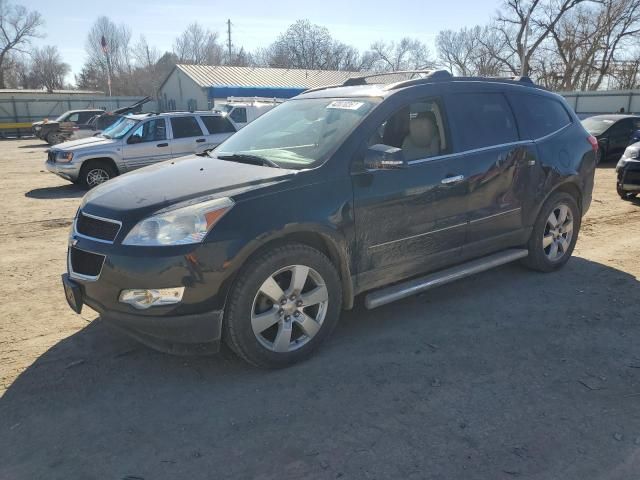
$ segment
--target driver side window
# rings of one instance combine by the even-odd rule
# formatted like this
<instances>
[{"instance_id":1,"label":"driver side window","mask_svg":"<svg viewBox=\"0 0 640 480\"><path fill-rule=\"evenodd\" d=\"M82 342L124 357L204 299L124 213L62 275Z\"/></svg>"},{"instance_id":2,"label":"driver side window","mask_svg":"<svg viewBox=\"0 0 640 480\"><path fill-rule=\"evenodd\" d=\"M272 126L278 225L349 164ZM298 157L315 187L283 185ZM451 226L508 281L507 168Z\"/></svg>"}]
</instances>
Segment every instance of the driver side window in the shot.
<instances>
[{"instance_id":1,"label":"driver side window","mask_svg":"<svg viewBox=\"0 0 640 480\"><path fill-rule=\"evenodd\" d=\"M435 99L427 99L412 103L400 109L383 122L369 140L367 145L381 144L402 149L405 160L410 161L437 156L446 151L448 147L441 108Z\"/></svg>"},{"instance_id":2,"label":"driver side window","mask_svg":"<svg viewBox=\"0 0 640 480\"><path fill-rule=\"evenodd\" d=\"M140 139L139 143L158 141L162 140L166 140L166 133L165 120L161 118L162 119L154 119L146 122L141 125L133 132L132 137L139 137Z\"/></svg>"}]
</instances>

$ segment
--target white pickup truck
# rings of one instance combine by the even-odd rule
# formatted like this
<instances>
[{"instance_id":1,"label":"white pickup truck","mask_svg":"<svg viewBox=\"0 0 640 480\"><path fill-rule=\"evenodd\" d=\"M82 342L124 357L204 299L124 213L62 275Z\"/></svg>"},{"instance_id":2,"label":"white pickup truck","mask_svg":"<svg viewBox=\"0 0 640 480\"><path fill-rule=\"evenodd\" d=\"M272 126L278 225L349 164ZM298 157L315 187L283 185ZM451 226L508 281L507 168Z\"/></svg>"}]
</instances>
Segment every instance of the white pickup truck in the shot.
<instances>
[{"instance_id":1,"label":"white pickup truck","mask_svg":"<svg viewBox=\"0 0 640 480\"><path fill-rule=\"evenodd\" d=\"M218 111L226 113L236 126L240 129L283 102L283 99L259 97L229 97L225 102L217 103L214 107L213 111Z\"/></svg>"}]
</instances>

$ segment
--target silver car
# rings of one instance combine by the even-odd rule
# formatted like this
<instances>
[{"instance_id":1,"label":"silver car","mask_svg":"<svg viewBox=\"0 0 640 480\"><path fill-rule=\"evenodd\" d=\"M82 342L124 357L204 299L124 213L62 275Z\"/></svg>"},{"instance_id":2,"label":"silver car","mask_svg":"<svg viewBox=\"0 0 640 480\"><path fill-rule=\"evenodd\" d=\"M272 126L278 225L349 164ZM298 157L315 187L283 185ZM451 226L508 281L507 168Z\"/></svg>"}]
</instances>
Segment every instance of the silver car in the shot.
<instances>
[{"instance_id":1,"label":"silver car","mask_svg":"<svg viewBox=\"0 0 640 480\"><path fill-rule=\"evenodd\" d=\"M233 122L224 114L217 112L170 112L172 113L131 115L126 116L97 136L62 143L48 150L46 165L47 170L71 182L80 184L87 188L92 188L120 174L148 165L173 158L196 153L203 153L213 149L237 130Z\"/></svg>"}]
</instances>

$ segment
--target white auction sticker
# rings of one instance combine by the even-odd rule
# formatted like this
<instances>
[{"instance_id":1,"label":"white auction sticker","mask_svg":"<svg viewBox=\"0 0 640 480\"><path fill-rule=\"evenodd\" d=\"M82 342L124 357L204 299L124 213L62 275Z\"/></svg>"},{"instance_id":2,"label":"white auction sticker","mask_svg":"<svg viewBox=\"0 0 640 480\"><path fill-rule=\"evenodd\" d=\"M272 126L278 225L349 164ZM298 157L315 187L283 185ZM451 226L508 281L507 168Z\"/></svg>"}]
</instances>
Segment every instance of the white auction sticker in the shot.
<instances>
[{"instance_id":1,"label":"white auction sticker","mask_svg":"<svg viewBox=\"0 0 640 480\"><path fill-rule=\"evenodd\" d=\"M326 108L331 109L336 109L355 110L359 109L365 103L361 102L342 100L338 100L330 103Z\"/></svg>"}]
</instances>

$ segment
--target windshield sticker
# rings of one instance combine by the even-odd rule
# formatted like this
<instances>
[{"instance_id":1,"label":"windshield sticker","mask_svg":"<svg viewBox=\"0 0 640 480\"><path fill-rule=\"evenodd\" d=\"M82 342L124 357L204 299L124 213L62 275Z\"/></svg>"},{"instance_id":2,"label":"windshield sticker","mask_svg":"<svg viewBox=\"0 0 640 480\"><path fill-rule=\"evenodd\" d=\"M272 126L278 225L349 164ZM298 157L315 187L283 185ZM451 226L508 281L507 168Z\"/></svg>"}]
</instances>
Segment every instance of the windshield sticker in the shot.
<instances>
[{"instance_id":1,"label":"windshield sticker","mask_svg":"<svg viewBox=\"0 0 640 480\"><path fill-rule=\"evenodd\" d=\"M334 101L327 105L326 109L336 109L353 110L357 110L364 105L364 102L360 102L343 100Z\"/></svg>"}]
</instances>

